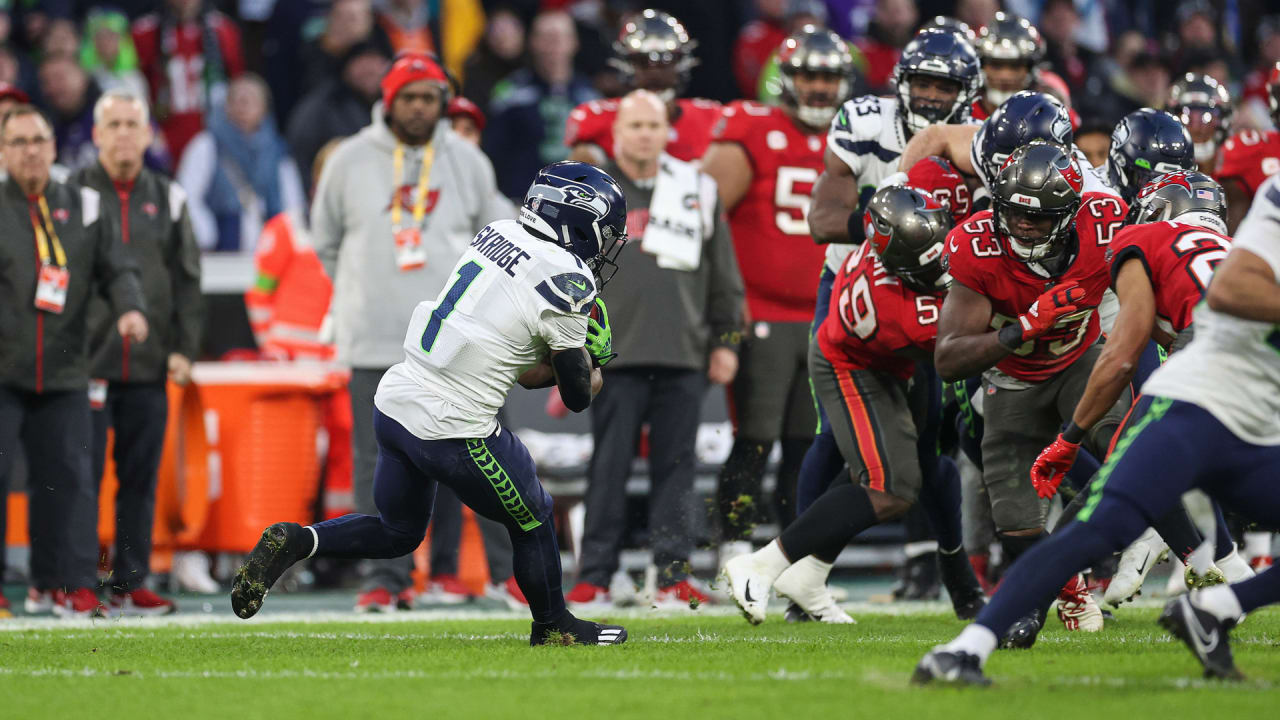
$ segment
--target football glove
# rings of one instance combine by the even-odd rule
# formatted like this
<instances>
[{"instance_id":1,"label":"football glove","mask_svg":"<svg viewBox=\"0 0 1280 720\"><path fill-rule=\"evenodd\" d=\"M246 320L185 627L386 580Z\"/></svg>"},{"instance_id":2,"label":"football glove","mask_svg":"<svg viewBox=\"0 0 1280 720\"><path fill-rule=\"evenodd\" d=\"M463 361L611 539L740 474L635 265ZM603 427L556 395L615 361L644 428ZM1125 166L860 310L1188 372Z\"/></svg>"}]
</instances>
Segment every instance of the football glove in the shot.
<instances>
[{"instance_id":1,"label":"football glove","mask_svg":"<svg viewBox=\"0 0 1280 720\"><path fill-rule=\"evenodd\" d=\"M1075 282L1058 284L1044 292L1024 313L1018 316L1017 320L1021 333L1021 340L1025 342L1039 337L1051 329L1060 318L1078 310L1076 303L1084 299L1085 291Z\"/></svg>"},{"instance_id":2,"label":"football glove","mask_svg":"<svg viewBox=\"0 0 1280 720\"><path fill-rule=\"evenodd\" d=\"M1031 473L1031 480L1039 498L1045 499L1053 497L1066 474L1074 464L1080 447L1078 443L1069 442L1059 435L1055 441L1041 452L1035 461Z\"/></svg>"},{"instance_id":3,"label":"football glove","mask_svg":"<svg viewBox=\"0 0 1280 720\"><path fill-rule=\"evenodd\" d=\"M617 355L612 352L612 341L607 309L602 298L597 297L588 318L586 348L592 359L594 367L603 367Z\"/></svg>"}]
</instances>

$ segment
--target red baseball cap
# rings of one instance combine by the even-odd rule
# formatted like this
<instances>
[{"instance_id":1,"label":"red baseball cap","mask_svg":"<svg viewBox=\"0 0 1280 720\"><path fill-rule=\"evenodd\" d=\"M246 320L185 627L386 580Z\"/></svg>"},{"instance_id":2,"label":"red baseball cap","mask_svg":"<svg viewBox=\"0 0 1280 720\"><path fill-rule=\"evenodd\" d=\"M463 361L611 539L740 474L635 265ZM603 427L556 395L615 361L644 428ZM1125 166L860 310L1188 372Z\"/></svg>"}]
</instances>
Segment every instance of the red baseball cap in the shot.
<instances>
[{"instance_id":1,"label":"red baseball cap","mask_svg":"<svg viewBox=\"0 0 1280 720\"><path fill-rule=\"evenodd\" d=\"M474 122L478 130L483 131L486 124L486 118L483 112L475 103L464 97L458 96L449 101L446 111L446 116L451 119L455 117L468 117Z\"/></svg>"},{"instance_id":2,"label":"red baseball cap","mask_svg":"<svg viewBox=\"0 0 1280 720\"><path fill-rule=\"evenodd\" d=\"M419 52L403 52L396 57L391 67L381 81L384 109L388 110L395 96L405 85L423 80L437 81L443 87L448 87L449 81L445 71L432 55Z\"/></svg>"},{"instance_id":3,"label":"red baseball cap","mask_svg":"<svg viewBox=\"0 0 1280 720\"><path fill-rule=\"evenodd\" d=\"M17 86L4 82L0 82L0 100L6 100L10 99L15 100L21 103L29 103L30 99L27 93Z\"/></svg>"}]
</instances>

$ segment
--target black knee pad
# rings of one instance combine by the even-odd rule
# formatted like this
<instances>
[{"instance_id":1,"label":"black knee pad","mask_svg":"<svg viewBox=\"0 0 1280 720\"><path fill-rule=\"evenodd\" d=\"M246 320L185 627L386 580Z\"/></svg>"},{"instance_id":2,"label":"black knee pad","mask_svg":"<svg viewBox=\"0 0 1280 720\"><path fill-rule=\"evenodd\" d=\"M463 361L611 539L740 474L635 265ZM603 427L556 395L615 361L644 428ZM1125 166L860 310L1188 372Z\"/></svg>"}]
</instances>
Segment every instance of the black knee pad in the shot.
<instances>
[{"instance_id":1,"label":"black knee pad","mask_svg":"<svg viewBox=\"0 0 1280 720\"><path fill-rule=\"evenodd\" d=\"M1035 544L1041 540L1046 535L1042 533L1031 535L1011 535L997 532L997 536L1008 563L1015 561Z\"/></svg>"}]
</instances>

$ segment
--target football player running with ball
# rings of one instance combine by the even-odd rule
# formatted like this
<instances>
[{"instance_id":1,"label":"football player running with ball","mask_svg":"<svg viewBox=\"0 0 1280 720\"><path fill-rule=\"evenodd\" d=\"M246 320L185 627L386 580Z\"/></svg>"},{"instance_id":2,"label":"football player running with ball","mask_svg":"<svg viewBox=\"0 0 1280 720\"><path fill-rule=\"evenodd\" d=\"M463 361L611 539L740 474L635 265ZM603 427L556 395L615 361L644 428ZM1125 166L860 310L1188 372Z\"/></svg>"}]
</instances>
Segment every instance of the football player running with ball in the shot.
<instances>
[{"instance_id":1,"label":"football player running with ball","mask_svg":"<svg viewBox=\"0 0 1280 720\"><path fill-rule=\"evenodd\" d=\"M1280 497L1275 484L1280 468L1280 271L1280 182L1272 177L1264 185L1207 290L1206 299L1194 312L1195 336L1187 348L1171 357L1141 389L1152 399L1142 417L1127 430L1092 484L1090 500L1073 523L1030 551L1013 566L987 608L956 639L927 653L915 670L914 681L989 685L982 667L1007 629L1069 576L1128 544L1154 519L1176 508L1182 494L1195 487L1245 516L1272 525L1280 521ZM1158 622L1190 648L1209 678L1241 679L1229 646L1229 633L1245 614L1280 600L1280 568L1273 567L1243 582L1197 590L1168 602Z\"/></svg>"},{"instance_id":2,"label":"football player running with ball","mask_svg":"<svg viewBox=\"0 0 1280 720\"><path fill-rule=\"evenodd\" d=\"M516 220L500 220L481 230L455 266L456 280L435 299L416 306L404 343L405 360L385 373L375 397L374 426L379 449L374 489L379 516L352 514L306 527L293 523L271 524L236 575L231 597L234 611L243 619L254 616L274 582L294 563L313 556L340 558L393 558L411 553L421 542L429 522L438 481L447 485L473 510L508 527L514 550L514 574L533 615L531 646L552 642L598 645L619 645L628 638L624 628L579 620L566 609L550 495L540 485L531 456L514 433L501 427L495 418L515 382L527 388L558 386L565 405L576 413L586 409L603 384L599 366L612 357L607 314L597 294L616 269L613 261L626 239L626 201L614 179L585 163L563 162L545 167L535 178Z\"/></svg>"}]
</instances>

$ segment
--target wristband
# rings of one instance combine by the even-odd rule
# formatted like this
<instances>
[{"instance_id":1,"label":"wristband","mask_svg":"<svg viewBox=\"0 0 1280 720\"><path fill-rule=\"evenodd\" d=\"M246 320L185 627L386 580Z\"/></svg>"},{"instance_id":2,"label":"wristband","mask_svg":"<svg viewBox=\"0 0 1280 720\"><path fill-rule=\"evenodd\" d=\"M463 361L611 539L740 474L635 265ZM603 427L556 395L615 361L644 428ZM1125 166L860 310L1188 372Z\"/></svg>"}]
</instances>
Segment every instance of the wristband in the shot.
<instances>
[{"instance_id":1,"label":"wristband","mask_svg":"<svg viewBox=\"0 0 1280 720\"><path fill-rule=\"evenodd\" d=\"M1068 426L1061 434L1063 440L1074 445L1079 445L1084 438L1087 430L1079 426L1073 421Z\"/></svg>"},{"instance_id":2,"label":"wristband","mask_svg":"<svg viewBox=\"0 0 1280 720\"><path fill-rule=\"evenodd\" d=\"M1016 351L1018 347L1023 344L1022 331L1017 321L1000 329L997 334L999 344L1003 347L1011 352Z\"/></svg>"}]
</instances>

